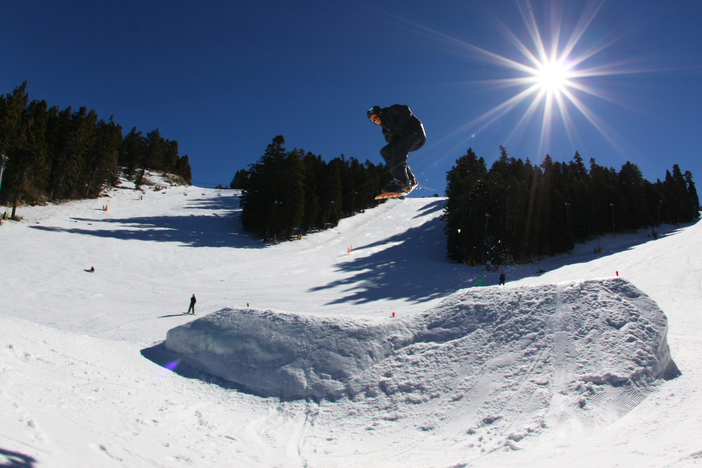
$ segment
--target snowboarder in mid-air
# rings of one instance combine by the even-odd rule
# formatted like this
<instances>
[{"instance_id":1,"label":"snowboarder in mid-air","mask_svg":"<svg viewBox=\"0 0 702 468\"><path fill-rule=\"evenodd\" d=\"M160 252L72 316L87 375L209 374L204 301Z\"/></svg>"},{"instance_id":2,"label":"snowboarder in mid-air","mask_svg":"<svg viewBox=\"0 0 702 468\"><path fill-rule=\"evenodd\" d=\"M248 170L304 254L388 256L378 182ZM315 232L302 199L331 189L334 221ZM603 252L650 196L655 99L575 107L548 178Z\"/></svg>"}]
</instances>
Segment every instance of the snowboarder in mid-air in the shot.
<instances>
[{"instance_id":1,"label":"snowboarder in mid-air","mask_svg":"<svg viewBox=\"0 0 702 468\"><path fill-rule=\"evenodd\" d=\"M382 128L383 134L388 144L381 149L380 153L391 173L393 181L382 190L383 194L379 196L394 194L398 196L409 194L418 184L407 163L409 152L416 151L426 143L426 136L422 122L412 113L409 107L405 105L396 104L389 107L383 108L376 106L371 107L367 112L369 120Z\"/></svg>"}]
</instances>

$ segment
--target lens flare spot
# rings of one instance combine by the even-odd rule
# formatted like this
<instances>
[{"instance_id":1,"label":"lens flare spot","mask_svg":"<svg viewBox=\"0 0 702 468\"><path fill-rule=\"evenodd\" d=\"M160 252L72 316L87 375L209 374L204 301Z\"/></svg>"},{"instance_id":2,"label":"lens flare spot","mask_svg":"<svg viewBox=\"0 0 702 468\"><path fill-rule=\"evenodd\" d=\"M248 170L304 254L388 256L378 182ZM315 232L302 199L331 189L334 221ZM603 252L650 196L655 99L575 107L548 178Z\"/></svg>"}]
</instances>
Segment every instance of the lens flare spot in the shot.
<instances>
[{"instance_id":1,"label":"lens flare spot","mask_svg":"<svg viewBox=\"0 0 702 468\"><path fill-rule=\"evenodd\" d=\"M179 360L175 360L165 365L164 367L170 371L173 372L178 365L179 363Z\"/></svg>"},{"instance_id":2,"label":"lens flare spot","mask_svg":"<svg viewBox=\"0 0 702 468\"><path fill-rule=\"evenodd\" d=\"M176 360L166 364L161 368L153 375L151 379L151 383L156 383L160 381L169 375L172 374L179 364L181 360Z\"/></svg>"}]
</instances>

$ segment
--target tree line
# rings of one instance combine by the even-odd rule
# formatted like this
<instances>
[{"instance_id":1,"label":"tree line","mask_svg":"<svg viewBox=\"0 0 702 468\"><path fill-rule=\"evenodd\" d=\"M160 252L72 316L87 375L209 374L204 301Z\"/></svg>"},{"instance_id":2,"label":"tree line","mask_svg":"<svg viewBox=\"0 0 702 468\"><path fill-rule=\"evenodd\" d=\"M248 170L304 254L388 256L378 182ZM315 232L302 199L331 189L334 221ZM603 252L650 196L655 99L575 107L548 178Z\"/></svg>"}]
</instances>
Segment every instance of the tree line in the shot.
<instances>
[{"instance_id":1,"label":"tree line","mask_svg":"<svg viewBox=\"0 0 702 468\"><path fill-rule=\"evenodd\" d=\"M162 138L158 129L144 135L135 128L123 138L122 127L114 122L112 117L107 121L99 119L95 111L82 107L76 112L69 107L61 111L57 106L49 107L45 100L29 100L26 81L11 93L0 97L0 156L4 161L4 169L0 183L0 202L13 204L12 217L19 202L31 203L97 197L107 184L116 184L123 167L127 177L134 178L138 188L146 170L156 170L177 174L189 183L191 172L188 156L178 156L178 142Z\"/></svg>"},{"instance_id":2,"label":"tree line","mask_svg":"<svg viewBox=\"0 0 702 468\"><path fill-rule=\"evenodd\" d=\"M297 233L298 238L312 230L321 230L336 226L342 218L379 204L374 198L390 180L390 175L384 165L375 165L368 160L364 165L354 158L346 159L343 155L328 162L323 161L321 157L300 149L286 150L284 136L276 136L257 162L237 172L229 187L242 189L240 218L244 229L266 239L282 237L290 239Z\"/></svg>"},{"instance_id":3,"label":"tree line","mask_svg":"<svg viewBox=\"0 0 702 468\"><path fill-rule=\"evenodd\" d=\"M650 227L655 236L654 227L662 223L686 223L699 218L700 204L691 173L687 171L683 173L677 164L660 180L652 183L644 179L636 164L626 162L619 172L599 165L591 158L589 171L578 152L569 163L554 162L548 154L539 166L509 156L504 147L500 146L500 156L488 170L485 161L470 149L456 161L456 165L447 173L447 202L443 215L447 237L448 257L456 262L480 264L490 261L501 264L529 261L541 255L551 255L571 250L576 242L583 242L604 235Z\"/></svg>"}]
</instances>

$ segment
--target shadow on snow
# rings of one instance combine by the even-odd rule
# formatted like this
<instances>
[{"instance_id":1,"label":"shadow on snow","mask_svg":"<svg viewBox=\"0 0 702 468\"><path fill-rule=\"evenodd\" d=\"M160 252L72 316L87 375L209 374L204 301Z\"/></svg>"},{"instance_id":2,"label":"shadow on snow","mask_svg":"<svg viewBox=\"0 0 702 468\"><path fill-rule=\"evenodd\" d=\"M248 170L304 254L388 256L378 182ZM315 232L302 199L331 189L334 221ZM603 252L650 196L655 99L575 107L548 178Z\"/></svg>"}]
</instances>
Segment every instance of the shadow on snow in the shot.
<instances>
[{"instance_id":1,"label":"shadow on snow","mask_svg":"<svg viewBox=\"0 0 702 468\"><path fill-rule=\"evenodd\" d=\"M345 278L308 289L312 292L335 288L344 288L350 293L327 304L328 305L346 303L361 304L386 299L405 299L416 302L424 302L450 295L456 291L467 286L460 272L461 266L449 261L446 256L445 234L443 232L444 223L437 217L426 223L380 241L356 248L352 252L358 255L337 265L337 269ZM417 217L428 215L443 208L444 202L438 201L424 207ZM369 255L363 255L369 250L374 251Z\"/></svg>"},{"instance_id":2,"label":"shadow on snow","mask_svg":"<svg viewBox=\"0 0 702 468\"><path fill-rule=\"evenodd\" d=\"M7 450L0 448L0 468L30 468L34 467L37 460L30 456L17 452Z\"/></svg>"},{"instance_id":3,"label":"shadow on snow","mask_svg":"<svg viewBox=\"0 0 702 468\"><path fill-rule=\"evenodd\" d=\"M214 210L225 211L224 216L216 213L209 215L196 215L133 217L122 219L112 218L102 219L80 218L71 218L73 222L94 225L101 223L113 224L114 228L107 229L75 228L65 228L37 225L29 226L34 229L125 240L181 243L191 247L218 247L261 248L267 246L258 239L244 234L239 217L238 197L217 198L219 199L195 200L184 208L188 210Z\"/></svg>"}]
</instances>

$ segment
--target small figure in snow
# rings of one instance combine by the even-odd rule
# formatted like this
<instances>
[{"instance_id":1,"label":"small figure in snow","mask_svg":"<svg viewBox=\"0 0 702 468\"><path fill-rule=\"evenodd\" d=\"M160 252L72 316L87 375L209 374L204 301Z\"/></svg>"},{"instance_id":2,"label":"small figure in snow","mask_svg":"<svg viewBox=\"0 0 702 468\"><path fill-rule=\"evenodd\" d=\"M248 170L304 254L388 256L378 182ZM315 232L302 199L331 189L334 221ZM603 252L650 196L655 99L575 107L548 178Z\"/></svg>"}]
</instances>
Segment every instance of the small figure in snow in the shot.
<instances>
[{"instance_id":1,"label":"small figure in snow","mask_svg":"<svg viewBox=\"0 0 702 468\"><path fill-rule=\"evenodd\" d=\"M542 269L544 268L540 268L537 272L537 274L540 274L545 273L545 270Z\"/></svg>"},{"instance_id":2,"label":"small figure in snow","mask_svg":"<svg viewBox=\"0 0 702 468\"><path fill-rule=\"evenodd\" d=\"M499 285L505 285L505 278L506 280L505 274L506 273L502 272L499 279Z\"/></svg>"},{"instance_id":3,"label":"small figure in snow","mask_svg":"<svg viewBox=\"0 0 702 468\"><path fill-rule=\"evenodd\" d=\"M94 267L90 266L92 267L89 269L85 269L84 271L92 273L95 271Z\"/></svg>"},{"instance_id":4,"label":"small figure in snow","mask_svg":"<svg viewBox=\"0 0 702 468\"><path fill-rule=\"evenodd\" d=\"M388 144L381 149L380 153L391 173L393 181L381 191L383 192L408 193L418 184L407 163L408 153L419 149L426 143L426 134L422 123L411 111L409 107L405 105L396 104L385 109L375 105L366 112L370 121L381 127L384 136Z\"/></svg>"},{"instance_id":5,"label":"small figure in snow","mask_svg":"<svg viewBox=\"0 0 702 468\"><path fill-rule=\"evenodd\" d=\"M188 308L187 314L190 314L192 310L192 314L195 315L195 308L196 298L194 293L191 298L190 303L189 310Z\"/></svg>"}]
</instances>

